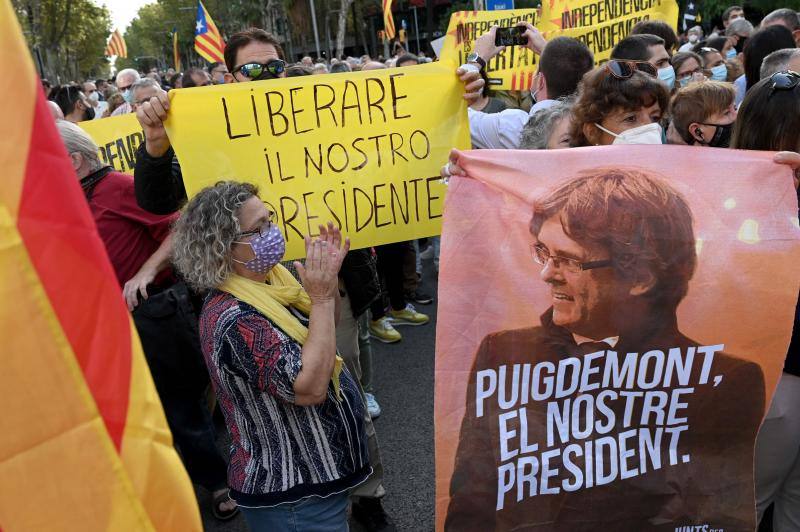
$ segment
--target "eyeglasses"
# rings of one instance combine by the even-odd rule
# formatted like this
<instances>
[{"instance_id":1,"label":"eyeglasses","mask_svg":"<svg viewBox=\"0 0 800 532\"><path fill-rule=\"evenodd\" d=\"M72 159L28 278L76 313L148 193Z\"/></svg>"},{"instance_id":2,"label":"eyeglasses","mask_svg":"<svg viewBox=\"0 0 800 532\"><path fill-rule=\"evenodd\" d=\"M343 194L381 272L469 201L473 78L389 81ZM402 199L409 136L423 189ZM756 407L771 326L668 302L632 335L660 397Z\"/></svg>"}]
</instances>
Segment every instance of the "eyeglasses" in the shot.
<instances>
[{"instance_id":1,"label":"eyeglasses","mask_svg":"<svg viewBox=\"0 0 800 532\"><path fill-rule=\"evenodd\" d=\"M531 249L534 262L542 266L546 266L549 261L552 261L554 268L572 273L579 273L582 271L612 266L613 262L609 259L594 261L582 262L575 259L551 254L543 244L531 244Z\"/></svg>"},{"instance_id":2,"label":"eyeglasses","mask_svg":"<svg viewBox=\"0 0 800 532\"><path fill-rule=\"evenodd\" d=\"M238 71L242 73L242 75L254 80L260 78L265 71L270 73L273 77L277 77L284 72L286 68L286 63L282 60L276 58L265 63L246 63L234 69L234 73Z\"/></svg>"},{"instance_id":3,"label":"eyeglasses","mask_svg":"<svg viewBox=\"0 0 800 532\"><path fill-rule=\"evenodd\" d=\"M777 90L792 90L800 84L800 74L790 70L777 72L770 77L771 83L771 91L770 95Z\"/></svg>"},{"instance_id":4,"label":"eyeglasses","mask_svg":"<svg viewBox=\"0 0 800 532\"><path fill-rule=\"evenodd\" d=\"M628 79L632 77L636 71L640 71L653 77L657 77L657 69L650 63L643 61L611 60L604 64L607 70L617 79Z\"/></svg>"},{"instance_id":5,"label":"eyeglasses","mask_svg":"<svg viewBox=\"0 0 800 532\"><path fill-rule=\"evenodd\" d=\"M249 231L245 231L238 234L237 237L238 238L244 237L245 238L258 235L264 237L271 227L275 223L276 219L276 214L270 210L267 221L257 228Z\"/></svg>"}]
</instances>

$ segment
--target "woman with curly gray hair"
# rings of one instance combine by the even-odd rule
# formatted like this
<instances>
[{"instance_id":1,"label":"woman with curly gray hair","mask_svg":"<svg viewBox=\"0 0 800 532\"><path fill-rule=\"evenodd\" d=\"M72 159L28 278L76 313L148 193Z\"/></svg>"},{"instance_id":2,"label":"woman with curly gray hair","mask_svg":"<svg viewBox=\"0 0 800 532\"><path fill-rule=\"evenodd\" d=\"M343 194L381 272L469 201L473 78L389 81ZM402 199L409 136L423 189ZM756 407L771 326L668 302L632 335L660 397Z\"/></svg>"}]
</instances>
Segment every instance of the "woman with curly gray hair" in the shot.
<instances>
[{"instance_id":1,"label":"woman with curly gray hair","mask_svg":"<svg viewBox=\"0 0 800 532\"><path fill-rule=\"evenodd\" d=\"M339 296L337 275L350 244L331 223L319 227L320 237L306 240L306 264L295 262L303 286L280 264L286 245L273 214L260 199L255 185L222 181L199 192L187 205L174 229L174 262L185 278L197 290L208 291L200 317L199 329L203 352L232 439L228 479L232 498L237 502L253 531L296 530L347 531L348 492L371 474L364 426L364 407L358 386L336 353L335 332Z\"/></svg>"}]
</instances>

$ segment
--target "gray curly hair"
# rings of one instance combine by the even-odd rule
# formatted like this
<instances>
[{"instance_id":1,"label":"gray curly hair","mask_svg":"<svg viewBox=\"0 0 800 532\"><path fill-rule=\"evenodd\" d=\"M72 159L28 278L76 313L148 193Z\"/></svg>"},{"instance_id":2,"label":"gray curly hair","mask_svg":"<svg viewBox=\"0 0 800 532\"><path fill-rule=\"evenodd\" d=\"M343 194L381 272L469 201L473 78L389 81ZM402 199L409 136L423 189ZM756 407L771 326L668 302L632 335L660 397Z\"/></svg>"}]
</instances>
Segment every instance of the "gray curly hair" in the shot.
<instances>
[{"instance_id":1,"label":"gray curly hair","mask_svg":"<svg viewBox=\"0 0 800 532\"><path fill-rule=\"evenodd\" d=\"M190 200L174 226L173 261L175 266L191 287L198 291L205 291L216 287L225 281L232 271L230 257L231 245L241 231L238 215L239 208L250 198L258 196L258 189L254 184L231 181L223 181L202 190Z\"/></svg>"},{"instance_id":2,"label":"gray curly hair","mask_svg":"<svg viewBox=\"0 0 800 532\"><path fill-rule=\"evenodd\" d=\"M555 126L562 118L566 118L571 114L574 101L573 99L561 99L547 108L539 110L531 116L521 132L519 148L528 150L539 149L547 149L548 141Z\"/></svg>"}]
</instances>

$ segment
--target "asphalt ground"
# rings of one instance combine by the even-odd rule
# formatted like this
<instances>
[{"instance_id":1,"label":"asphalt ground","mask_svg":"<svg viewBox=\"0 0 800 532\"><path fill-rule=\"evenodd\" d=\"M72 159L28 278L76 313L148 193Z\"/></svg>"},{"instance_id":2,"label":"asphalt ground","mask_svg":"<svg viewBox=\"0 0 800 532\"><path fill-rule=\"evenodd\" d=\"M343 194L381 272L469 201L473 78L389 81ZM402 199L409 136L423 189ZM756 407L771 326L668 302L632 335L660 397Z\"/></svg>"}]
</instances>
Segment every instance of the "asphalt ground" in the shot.
<instances>
[{"instance_id":1,"label":"asphalt ground","mask_svg":"<svg viewBox=\"0 0 800 532\"><path fill-rule=\"evenodd\" d=\"M403 340L396 344L385 344L373 339L371 343L373 352L373 383L376 397L382 409L382 415L374 422L381 447L386 495L383 500L384 506L400 531L426 532L434 529L434 436L433 413L436 311L437 301L435 297L432 305L415 305L418 311L431 315L431 322L423 326L400 326L396 329L403 335ZM197 488L198 500L205 529L209 531L230 532L244 532L249 530L241 514L227 522L219 522L210 512L211 496L201 488ZM423 261L423 276L421 289L430 294L436 294L437 282L432 260ZM218 442L224 456L228 455L228 440L223 428ZM352 524L352 532L360 532L360 528Z\"/></svg>"}]
</instances>

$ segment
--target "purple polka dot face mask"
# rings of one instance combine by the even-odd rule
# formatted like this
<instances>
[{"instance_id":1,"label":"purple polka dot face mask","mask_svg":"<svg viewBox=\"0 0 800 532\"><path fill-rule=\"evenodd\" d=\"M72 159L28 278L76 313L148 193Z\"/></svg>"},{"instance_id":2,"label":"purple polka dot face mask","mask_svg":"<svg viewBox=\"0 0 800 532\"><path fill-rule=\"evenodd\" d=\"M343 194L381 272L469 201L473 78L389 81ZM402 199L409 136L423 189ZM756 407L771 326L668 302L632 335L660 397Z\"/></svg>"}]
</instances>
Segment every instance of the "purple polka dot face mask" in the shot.
<instances>
[{"instance_id":1,"label":"purple polka dot face mask","mask_svg":"<svg viewBox=\"0 0 800 532\"><path fill-rule=\"evenodd\" d=\"M270 270L283 258L285 251L285 240L277 225L273 223L268 223L269 227L265 230L262 226L261 234L257 234L245 242L241 241L236 241L236 243L249 244L253 251L255 257L248 261L233 260L244 265L249 270L261 274L266 273Z\"/></svg>"}]
</instances>

